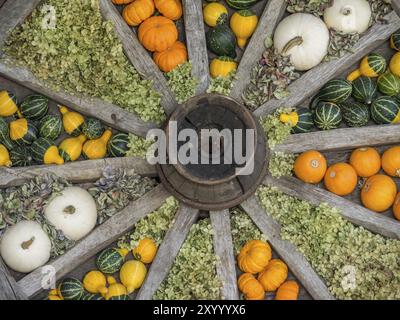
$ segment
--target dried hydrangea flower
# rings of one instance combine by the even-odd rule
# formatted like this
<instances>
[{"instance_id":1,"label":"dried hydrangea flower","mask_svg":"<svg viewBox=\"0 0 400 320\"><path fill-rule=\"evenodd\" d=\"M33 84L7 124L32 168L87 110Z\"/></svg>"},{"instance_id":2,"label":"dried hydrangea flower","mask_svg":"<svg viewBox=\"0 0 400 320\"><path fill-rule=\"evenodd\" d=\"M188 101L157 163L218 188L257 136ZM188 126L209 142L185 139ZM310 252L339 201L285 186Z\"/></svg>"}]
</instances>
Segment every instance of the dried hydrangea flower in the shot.
<instances>
[{"instance_id":1,"label":"dried hydrangea flower","mask_svg":"<svg viewBox=\"0 0 400 320\"><path fill-rule=\"evenodd\" d=\"M218 76L212 79L209 88L207 89L207 93L216 93L221 94L227 96L230 94L231 90L233 87L233 81L237 79L236 76L236 71L232 71L228 75L224 77L222 76Z\"/></svg>"},{"instance_id":2,"label":"dried hydrangea flower","mask_svg":"<svg viewBox=\"0 0 400 320\"><path fill-rule=\"evenodd\" d=\"M292 154L288 154L281 152L274 152L271 157L269 163L269 171L272 176L276 178L279 178L288 176L292 176L293 172L294 163L296 159L296 155Z\"/></svg>"},{"instance_id":3,"label":"dried hydrangea flower","mask_svg":"<svg viewBox=\"0 0 400 320\"><path fill-rule=\"evenodd\" d=\"M186 102L187 100L195 95L197 86L198 84L198 80L192 76L192 66L191 62L187 62L180 65L165 75L168 81L168 84L171 90L175 93L177 101L179 104Z\"/></svg>"},{"instance_id":4,"label":"dried hydrangea flower","mask_svg":"<svg viewBox=\"0 0 400 320\"><path fill-rule=\"evenodd\" d=\"M274 149L276 145L283 143L291 134L292 128L289 123L282 123L279 118L280 114L285 113L293 112L293 108L280 108L272 114L268 115L260 120L260 122L264 130L268 144L270 149Z\"/></svg>"},{"instance_id":5,"label":"dried hydrangea flower","mask_svg":"<svg viewBox=\"0 0 400 320\"><path fill-rule=\"evenodd\" d=\"M129 134L128 150L126 154L126 156L133 156L138 157L144 159L146 158L147 151L151 146L153 144L153 140L151 139L147 139L137 136L133 134Z\"/></svg>"}]
</instances>

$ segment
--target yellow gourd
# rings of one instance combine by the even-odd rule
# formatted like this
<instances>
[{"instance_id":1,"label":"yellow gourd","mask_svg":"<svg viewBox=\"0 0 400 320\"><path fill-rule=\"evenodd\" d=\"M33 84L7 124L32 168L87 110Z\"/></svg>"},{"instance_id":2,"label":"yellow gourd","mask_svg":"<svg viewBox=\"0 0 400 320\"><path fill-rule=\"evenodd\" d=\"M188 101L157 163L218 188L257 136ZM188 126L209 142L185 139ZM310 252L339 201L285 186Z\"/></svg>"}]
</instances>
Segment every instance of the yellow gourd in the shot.
<instances>
[{"instance_id":1,"label":"yellow gourd","mask_svg":"<svg viewBox=\"0 0 400 320\"><path fill-rule=\"evenodd\" d=\"M103 273L99 271L95 270L88 272L85 276L83 280L83 285L86 290L90 293L95 294L99 293L103 295L107 294L108 293L107 284L107 280Z\"/></svg>"},{"instance_id":2,"label":"yellow gourd","mask_svg":"<svg viewBox=\"0 0 400 320\"><path fill-rule=\"evenodd\" d=\"M227 21L228 15L228 11L225 6L217 2L213 2L204 6L203 10L203 14L204 20L207 25L211 27L215 27L216 25L225 23Z\"/></svg>"},{"instance_id":3,"label":"yellow gourd","mask_svg":"<svg viewBox=\"0 0 400 320\"><path fill-rule=\"evenodd\" d=\"M231 72L236 71L237 67L237 62L233 59L229 57L223 56L213 59L210 65L210 73L213 78L220 76L224 77L228 76Z\"/></svg>"},{"instance_id":4,"label":"yellow gourd","mask_svg":"<svg viewBox=\"0 0 400 320\"><path fill-rule=\"evenodd\" d=\"M145 266L142 262L134 260L129 261L125 262L120 271L120 279L122 283L127 289L128 294L132 293L135 290L141 287L145 279L147 272L147 270Z\"/></svg>"},{"instance_id":5,"label":"yellow gourd","mask_svg":"<svg viewBox=\"0 0 400 320\"><path fill-rule=\"evenodd\" d=\"M0 145L0 166L4 166L9 167L13 164L12 163L10 159L9 153L5 146L1 144Z\"/></svg>"},{"instance_id":6,"label":"yellow gourd","mask_svg":"<svg viewBox=\"0 0 400 320\"><path fill-rule=\"evenodd\" d=\"M84 123L84 117L80 114L76 112L70 111L64 106L59 106L59 110L61 113L63 117L62 122L63 120L63 127L67 134L74 136L78 136L81 132L81 127Z\"/></svg>"},{"instance_id":7,"label":"yellow gourd","mask_svg":"<svg viewBox=\"0 0 400 320\"><path fill-rule=\"evenodd\" d=\"M258 18L255 13L250 10L241 10L234 13L231 18L230 23L231 28L237 38L237 42L239 47L243 49L245 47L248 40L254 32L257 26L258 22Z\"/></svg>"},{"instance_id":8,"label":"yellow gourd","mask_svg":"<svg viewBox=\"0 0 400 320\"><path fill-rule=\"evenodd\" d=\"M400 52L399 52L395 54L394 54L390 61L389 67L391 72L395 75L398 76L400 76Z\"/></svg>"},{"instance_id":9,"label":"yellow gourd","mask_svg":"<svg viewBox=\"0 0 400 320\"><path fill-rule=\"evenodd\" d=\"M108 292L102 296L107 300L111 299L112 297L116 297L124 295L127 295L127 291L126 287L122 284L117 282L112 276L108 276L107 279L108 285L109 283Z\"/></svg>"},{"instance_id":10,"label":"yellow gourd","mask_svg":"<svg viewBox=\"0 0 400 320\"><path fill-rule=\"evenodd\" d=\"M280 121L283 123L288 123L291 127L295 127L297 124L299 120L299 116L297 112L293 111L295 112L286 113L282 113L280 116Z\"/></svg>"},{"instance_id":11,"label":"yellow gourd","mask_svg":"<svg viewBox=\"0 0 400 320\"><path fill-rule=\"evenodd\" d=\"M347 80L351 82L362 76L373 78L377 77L385 72L387 66L385 58L379 54L375 53L372 53L367 56L363 58L358 69L352 72L348 75Z\"/></svg>"},{"instance_id":12,"label":"yellow gourd","mask_svg":"<svg viewBox=\"0 0 400 320\"><path fill-rule=\"evenodd\" d=\"M57 295L49 295L48 298L48 300L55 301L60 301L64 299Z\"/></svg>"},{"instance_id":13,"label":"yellow gourd","mask_svg":"<svg viewBox=\"0 0 400 320\"><path fill-rule=\"evenodd\" d=\"M112 134L111 130L106 130L100 138L92 140L87 141L83 146L83 152L84 156L88 159L101 159L105 157L107 153L107 145L109 141L111 138Z\"/></svg>"},{"instance_id":14,"label":"yellow gourd","mask_svg":"<svg viewBox=\"0 0 400 320\"><path fill-rule=\"evenodd\" d=\"M56 146L52 146L48 148L44 155L43 159L43 163L48 165L53 164L61 165L64 164L64 159L59 155L59 151L57 147Z\"/></svg>"},{"instance_id":15,"label":"yellow gourd","mask_svg":"<svg viewBox=\"0 0 400 320\"><path fill-rule=\"evenodd\" d=\"M15 96L5 90L1 91L0 92L0 116L4 117L8 117L13 115L14 114L18 111L18 108L16 104Z\"/></svg>"},{"instance_id":16,"label":"yellow gourd","mask_svg":"<svg viewBox=\"0 0 400 320\"><path fill-rule=\"evenodd\" d=\"M60 153L62 157L63 157L65 161L76 161L80 156L82 152L83 146L84 143L87 139L85 135L82 134L77 137L68 138L62 141L60 145L59 146Z\"/></svg>"},{"instance_id":17,"label":"yellow gourd","mask_svg":"<svg viewBox=\"0 0 400 320\"><path fill-rule=\"evenodd\" d=\"M139 241L138 246L133 249L133 254L136 259L146 264L148 264L152 262L157 252L157 246L153 239L148 238L144 238Z\"/></svg>"}]
</instances>

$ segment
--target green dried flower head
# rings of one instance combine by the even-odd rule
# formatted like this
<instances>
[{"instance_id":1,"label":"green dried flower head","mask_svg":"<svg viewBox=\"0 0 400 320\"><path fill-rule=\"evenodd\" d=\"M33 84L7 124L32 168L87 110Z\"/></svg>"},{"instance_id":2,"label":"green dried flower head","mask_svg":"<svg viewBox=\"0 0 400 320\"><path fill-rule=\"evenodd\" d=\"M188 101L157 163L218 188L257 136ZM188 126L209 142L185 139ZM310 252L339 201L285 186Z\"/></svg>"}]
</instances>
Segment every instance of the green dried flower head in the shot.
<instances>
[{"instance_id":1,"label":"green dried flower head","mask_svg":"<svg viewBox=\"0 0 400 320\"><path fill-rule=\"evenodd\" d=\"M289 123L282 123L279 118L282 113L289 113L293 111L293 108L281 108L277 110L272 114L268 115L264 118L260 119L260 122L264 130L270 149L274 149L276 145L283 143L290 135L292 129Z\"/></svg>"},{"instance_id":2,"label":"green dried flower head","mask_svg":"<svg viewBox=\"0 0 400 320\"><path fill-rule=\"evenodd\" d=\"M236 71L232 71L230 74L225 77L221 76L211 79L211 82L209 88L207 89L207 93L215 93L227 96L229 95L233 86L233 81L237 79L236 76Z\"/></svg>"},{"instance_id":3,"label":"green dried flower head","mask_svg":"<svg viewBox=\"0 0 400 320\"><path fill-rule=\"evenodd\" d=\"M296 159L296 155L292 154L286 154L282 152L274 152L271 157L269 163L269 170L272 176L276 178L278 178L288 176L292 176L293 166L294 168L294 163Z\"/></svg>"},{"instance_id":4,"label":"green dried flower head","mask_svg":"<svg viewBox=\"0 0 400 320\"><path fill-rule=\"evenodd\" d=\"M187 62L180 65L165 75L168 81L168 84L171 90L175 93L178 103L183 103L187 101L187 100L195 95L197 86L199 81L192 76L192 66L191 62Z\"/></svg>"},{"instance_id":5,"label":"green dried flower head","mask_svg":"<svg viewBox=\"0 0 400 320\"><path fill-rule=\"evenodd\" d=\"M145 159L146 157L147 151L151 146L153 144L153 140L149 139L150 140L135 135L133 134L129 134L129 139L128 148L129 148L126 154L126 156L133 156Z\"/></svg>"}]
</instances>

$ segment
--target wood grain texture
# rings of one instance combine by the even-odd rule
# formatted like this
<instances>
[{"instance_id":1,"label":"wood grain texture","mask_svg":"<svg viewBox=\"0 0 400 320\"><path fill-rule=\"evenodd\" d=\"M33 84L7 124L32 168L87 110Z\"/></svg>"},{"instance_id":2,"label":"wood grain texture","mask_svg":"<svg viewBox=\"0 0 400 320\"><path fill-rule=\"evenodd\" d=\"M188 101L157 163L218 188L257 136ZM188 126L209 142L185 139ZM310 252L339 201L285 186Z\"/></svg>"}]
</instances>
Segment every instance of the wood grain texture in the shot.
<instances>
[{"instance_id":1,"label":"wood grain texture","mask_svg":"<svg viewBox=\"0 0 400 320\"><path fill-rule=\"evenodd\" d=\"M400 18L400 0L391 0L391 4L393 9Z\"/></svg>"},{"instance_id":2,"label":"wood grain texture","mask_svg":"<svg viewBox=\"0 0 400 320\"><path fill-rule=\"evenodd\" d=\"M319 205L322 203L326 203L341 210L341 215L346 219L356 225L361 226L375 233L391 238L400 239L400 222L392 218L389 218L371 211L355 203L316 186L310 184L306 184L294 177L275 179L268 175L264 182L264 183L268 185L277 187L287 194L309 202L315 205Z\"/></svg>"},{"instance_id":3,"label":"wood grain texture","mask_svg":"<svg viewBox=\"0 0 400 320\"><path fill-rule=\"evenodd\" d=\"M164 237L164 239L159 248L156 256L150 267L147 277L136 298L138 300L152 300L154 295L161 284L167 276L189 232L192 225L197 221L199 214L199 210L191 208L181 204L179 209L176 215L174 224Z\"/></svg>"},{"instance_id":4,"label":"wood grain texture","mask_svg":"<svg viewBox=\"0 0 400 320\"><path fill-rule=\"evenodd\" d=\"M351 149L366 146L377 146L385 144L389 144L400 143L400 125L374 125L360 128L344 128L332 130L290 135L285 142L275 147L274 151L279 151L289 153L300 153L308 150L333 151Z\"/></svg>"},{"instance_id":5,"label":"wood grain texture","mask_svg":"<svg viewBox=\"0 0 400 320\"><path fill-rule=\"evenodd\" d=\"M390 12L385 18L388 24L383 24L377 23L367 31L353 48L354 53L348 53L339 59L324 63L322 63L304 74L297 80L292 83L288 88L290 95L286 98L280 100L272 99L257 109L254 114L259 117L264 116L283 106L290 107L294 107L298 106L309 97L315 94L327 81L340 75L356 61L360 60L367 54L379 46L389 38L391 34L400 28L400 19L395 12Z\"/></svg>"},{"instance_id":6,"label":"wood grain texture","mask_svg":"<svg viewBox=\"0 0 400 320\"><path fill-rule=\"evenodd\" d=\"M20 288L14 279L10 274L4 262L0 256L0 301L5 300L27 300L27 299L26 295L22 292Z\"/></svg>"},{"instance_id":7,"label":"wood grain texture","mask_svg":"<svg viewBox=\"0 0 400 320\"><path fill-rule=\"evenodd\" d=\"M198 79L199 83L196 90L196 94L201 94L206 92L210 84L209 65L204 25L203 20L202 0L183 0L185 30L186 38L186 42L189 58L192 64L192 76L197 79Z\"/></svg>"},{"instance_id":8,"label":"wood grain texture","mask_svg":"<svg viewBox=\"0 0 400 320\"><path fill-rule=\"evenodd\" d=\"M121 131L133 133L146 138L147 131L158 126L142 120L136 115L127 111L117 106L99 99L74 95L61 91L54 91L48 87L43 82L39 80L28 70L21 67L17 67L0 60L0 74L5 77L19 84L44 95L83 114L97 118L106 124L116 129Z\"/></svg>"},{"instance_id":9,"label":"wood grain texture","mask_svg":"<svg viewBox=\"0 0 400 320\"><path fill-rule=\"evenodd\" d=\"M213 240L215 253L220 259L217 265L217 274L222 283L221 296L226 300L239 300L239 293L237 285L235 261L231 230L229 210L224 210L222 211L214 211L210 212L210 220L214 231Z\"/></svg>"},{"instance_id":10,"label":"wood grain texture","mask_svg":"<svg viewBox=\"0 0 400 320\"><path fill-rule=\"evenodd\" d=\"M4 44L4 43L12 30L23 22L31 13L41 0L28 0L30 1L22 0L14 0L10 1L6 1L1 7L0 12L0 49Z\"/></svg>"},{"instance_id":11,"label":"wood grain texture","mask_svg":"<svg viewBox=\"0 0 400 320\"><path fill-rule=\"evenodd\" d=\"M154 89L161 95L161 104L168 115L173 112L177 105L174 95L170 89L164 75L156 65L149 54L139 41L136 35L126 23L113 3L109 0L100 0L100 9L105 20L110 20L113 24L116 32L124 48L125 54L135 68L145 79L152 80Z\"/></svg>"},{"instance_id":12,"label":"wood grain texture","mask_svg":"<svg viewBox=\"0 0 400 320\"><path fill-rule=\"evenodd\" d=\"M111 167L117 169L133 170L136 173L143 176L156 176L157 173L155 167L149 164L146 160L134 157L126 157L122 158L111 158L96 160L91 160L74 162L70 162L63 165L52 165L48 166L42 165L28 167L14 168L10 168L0 167L0 188L6 188L21 185L38 175L43 175L49 173L54 174L67 180L72 183L83 183L97 180L97 179L101 178L103 172L107 167Z\"/></svg>"},{"instance_id":13,"label":"wood grain texture","mask_svg":"<svg viewBox=\"0 0 400 320\"><path fill-rule=\"evenodd\" d=\"M242 95L250 81L251 75L251 71L256 63L260 60L262 55L265 50L265 39L272 36L276 26L280 21L283 16L287 6L286 0L268 0L262 15L259 20L259 22L256 30L249 42L237 70L237 80L234 81L230 96L238 101L242 102Z\"/></svg>"},{"instance_id":14,"label":"wood grain texture","mask_svg":"<svg viewBox=\"0 0 400 320\"><path fill-rule=\"evenodd\" d=\"M330 293L326 285L316 273L302 254L298 251L294 245L281 239L280 234L280 225L270 216L269 216L259 204L255 196L253 196L240 205L247 213L263 234L267 236L270 244L281 258L288 266L291 271L295 276L307 290L314 299L321 300L333 300L334 298Z\"/></svg>"},{"instance_id":15,"label":"wood grain texture","mask_svg":"<svg viewBox=\"0 0 400 320\"><path fill-rule=\"evenodd\" d=\"M136 201L132 202L123 210L100 225L91 233L74 247L66 253L48 264L55 269L57 276L57 280L59 280L88 259L111 244L128 231L143 217L160 207L169 195L161 184ZM41 267L21 279L18 283L20 287L27 296L31 297L37 294L42 290L41 285L42 276L41 275Z\"/></svg>"}]
</instances>

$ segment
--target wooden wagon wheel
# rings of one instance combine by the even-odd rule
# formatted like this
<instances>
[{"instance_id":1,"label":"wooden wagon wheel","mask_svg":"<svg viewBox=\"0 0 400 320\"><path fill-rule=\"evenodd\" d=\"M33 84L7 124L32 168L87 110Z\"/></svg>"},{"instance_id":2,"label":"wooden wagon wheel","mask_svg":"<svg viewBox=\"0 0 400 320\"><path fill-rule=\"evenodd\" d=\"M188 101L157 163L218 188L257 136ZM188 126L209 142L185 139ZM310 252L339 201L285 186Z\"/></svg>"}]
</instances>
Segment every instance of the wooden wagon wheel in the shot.
<instances>
[{"instance_id":1,"label":"wooden wagon wheel","mask_svg":"<svg viewBox=\"0 0 400 320\"><path fill-rule=\"evenodd\" d=\"M88 236L65 254L51 262L57 272L57 277L63 277L127 232L142 218L159 207L170 195L161 183L155 188L98 227ZM282 105L298 105L317 92L324 83L343 72L363 56L387 40L392 33L400 28L400 18L393 12L387 16L388 24L376 24L358 41L353 54L348 54L336 61L322 64L306 73L289 87L291 94L288 98L279 101L271 100L253 112L256 117L266 115ZM54 92L48 89L26 69L13 67L0 62L0 74L37 92L41 93L82 113L96 117L117 129L143 136L155 125L144 122L134 115L108 103L83 97L75 97L63 92ZM293 178L275 179L267 175L263 183L278 187L288 194L315 204L325 202L341 209L344 217L351 222L388 237L400 239L400 223L385 217L375 215L369 210L314 186L306 185ZM254 195L240 205L269 240L274 250L288 265L290 270L314 299L334 299L323 281L293 245L281 239L279 225L263 211ZM279 151L301 152L311 148L323 151L344 150L364 145L368 135L368 145L380 145L400 142L400 129L395 126L376 126L359 129L340 129L333 132L313 133L291 136L287 142L277 147ZM137 295L136 299L151 299L158 288L167 275L191 227L198 219L200 210L181 204L173 225L167 233L150 268L145 282ZM121 168L134 168L139 174L157 176L156 168L139 159L129 158L85 163L81 162L62 167L41 167L12 170L1 170L0 175L0 186L4 187L18 185L30 178L44 172L53 172L73 182L80 182L98 178L104 166L111 165ZM113 21L117 33L124 46L126 55L133 65L145 78L152 79L157 90L163 93L162 105L167 114L172 114L177 105L164 77L139 43L135 33L125 24L116 8L107 0L99 0L104 18ZM214 231L214 251L222 259L217 268L217 273L223 284L221 295L228 299L238 299L239 295L236 280L235 257L232 242L229 209L208 212ZM264 50L262 39L271 34L282 17L286 7L286 0L269 0L266 5L257 29L242 57L238 72L238 77L231 95L239 101L249 79L249 71ZM203 20L200 0L183 0L187 48L194 67L193 75L201 80L197 94L202 94L207 89L209 81L208 58L205 44ZM27 275L17 282L11 277L2 263L0 265L0 299L17 299L35 297L41 290L41 269ZM5 2L0 12L0 48L4 43L7 34L24 20L41 1L14 0ZM399 13L400 0L392 0L393 8ZM85 170L94 165L96 170Z\"/></svg>"}]
</instances>

